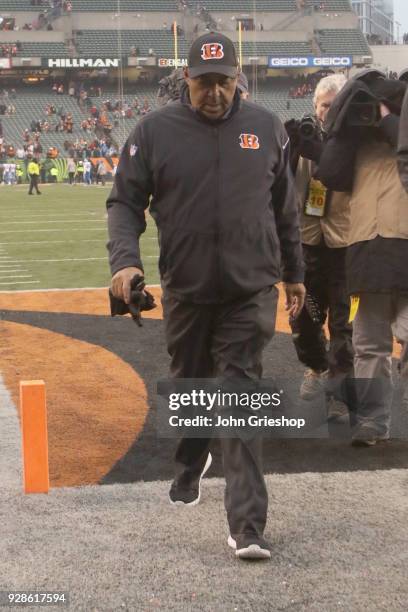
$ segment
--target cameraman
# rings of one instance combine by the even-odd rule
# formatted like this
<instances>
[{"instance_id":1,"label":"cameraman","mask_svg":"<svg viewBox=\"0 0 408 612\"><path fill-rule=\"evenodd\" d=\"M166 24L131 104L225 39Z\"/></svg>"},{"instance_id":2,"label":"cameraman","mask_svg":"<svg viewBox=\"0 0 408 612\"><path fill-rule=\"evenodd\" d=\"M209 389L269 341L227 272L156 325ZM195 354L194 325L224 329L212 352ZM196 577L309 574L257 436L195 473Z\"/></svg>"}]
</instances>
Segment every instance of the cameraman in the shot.
<instances>
[{"instance_id":1,"label":"cameraman","mask_svg":"<svg viewBox=\"0 0 408 612\"><path fill-rule=\"evenodd\" d=\"M350 208L349 195L328 190L315 178L321 154L325 146L325 136L322 126L333 101L347 81L342 73L323 78L318 84L314 96L315 117L306 117L300 122L289 121L286 127L291 137L292 167L296 174L296 182L301 208L301 234L305 265L305 284L307 292L307 305L296 320L291 321L293 339L299 360L307 366L300 390L301 398L311 400L324 390L334 389L334 381L352 372L353 360L351 337L351 327L348 322L349 306L345 278L345 258L349 225ZM333 420L347 414L346 405L331 401L328 407L328 418ZM323 328L327 315L330 335L330 344L327 352L327 340Z\"/></svg>"},{"instance_id":2,"label":"cameraman","mask_svg":"<svg viewBox=\"0 0 408 612\"><path fill-rule=\"evenodd\" d=\"M348 293L358 298L358 308L353 325L354 367L355 371L358 410L354 418L353 445L371 446L389 439L391 419L393 333L404 346L408 340L408 197L398 177L397 150L399 119L407 83L388 79L374 71L366 71L350 80L333 103L325 124L328 135L328 141L320 159L319 176L329 188L350 191L350 229L346 262ZM402 352L401 371L406 372L407 351Z\"/></svg>"},{"instance_id":3,"label":"cameraman","mask_svg":"<svg viewBox=\"0 0 408 612\"><path fill-rule=\"evenodd\" d=\"M398 160L399 172L402 184L408 193L408 89L407 89L402 110L401 117L399 137Z\"/></svg>"}]
</instances>

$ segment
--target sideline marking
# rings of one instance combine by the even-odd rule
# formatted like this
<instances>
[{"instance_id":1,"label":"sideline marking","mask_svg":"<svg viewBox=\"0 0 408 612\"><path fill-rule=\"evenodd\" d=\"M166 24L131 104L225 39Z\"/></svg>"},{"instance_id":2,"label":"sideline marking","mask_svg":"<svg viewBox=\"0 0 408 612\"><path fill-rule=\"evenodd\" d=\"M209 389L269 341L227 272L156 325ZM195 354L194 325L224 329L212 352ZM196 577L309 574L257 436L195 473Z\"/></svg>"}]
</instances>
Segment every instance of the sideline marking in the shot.
<instances>
[{"instance_id":1,"label":"sideline marking","mask_svg":"<svg viewBox=\"0 0 408 612\"><path fill-rule=\"evenodd\" d=\"M0 481L2 484L2 488L9 487L20 490L22 481L21 464L21 433L17 407L14 403L10 393L6 386L0 371L0 446L1 450L0 473Z\"/></svg>"}]
</instances>

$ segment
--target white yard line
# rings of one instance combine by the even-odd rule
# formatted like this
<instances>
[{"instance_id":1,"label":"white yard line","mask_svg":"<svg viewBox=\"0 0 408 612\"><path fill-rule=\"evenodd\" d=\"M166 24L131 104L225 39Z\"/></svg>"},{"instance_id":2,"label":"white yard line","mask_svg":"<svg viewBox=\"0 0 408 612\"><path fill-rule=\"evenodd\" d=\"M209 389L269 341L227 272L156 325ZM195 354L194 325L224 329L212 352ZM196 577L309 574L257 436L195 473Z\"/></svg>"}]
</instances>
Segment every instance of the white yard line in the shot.
<instances>
[{"instance_id":1,"label":"white yard line","mask_svg":"<svg viewBox=\"0 0 408 612\"><path fill-rule=\"evenodd\" d=\"M106 257L102 257L80 258L75 258L53 259L34 259L14 260L10 263L28 263L51 262L58 262L81 261L107 261L107 255ZM160 256L156 255L147 255L143 258L154 258L156 259Z\"/></svg>"},{"instance_id":2,"label":"white yard line","mask_svg":"<svg viewBox=\"0 0 408 612\"><path fill-rule=\"evenodd\" d=\"M82 219L78 220L62 219L56 220L43 220L40 222L41 224L64 223L84 223L88 222L93 223L97 222L106 224L106 219ZM37 224L38 226L38 221L34 220L35 221L27 221L12 221L0 222L0 225L20 224Z\"/></svg>"},{"instance_id":3,"label":"white yard line","mask_svg":"<svg viewBox=\"0 0 408 612\"><path fill-rule=\"evenodd\" d=\"M13 260L14 263L28 263L49 262L53 262L86 261L107 261L107 256L105 257L77 258L55 259L33 259L17 260Z\"/></svg>"},{"instance_id":4,"label":"white yard line","mask_svg":"<svg viewBox=\"0 0 408 612\"><path fill-rule=\"evenodd\" d=\"M40 283L40 281L39 280L36 280L32 281L18 281L0 282L0 285L10 285L27 284L31 284Z\"/></svg>"},{"instance_id":5,"label":"white yard line","mask_svg":"<svg viewBox=\"0 0 408 612\"><path fill-rule=\"evenodd\" d=\"M27 228L29 229L17 230L0 230L0 234L17 233L27 233L29 232L30 234L36 232L36 233L41 232L65 232L69 230L65 229L59 229L55 228L51 229L31 229ZM78 228L74 231L87 231L85 232L94 231L102 231L106 228L103 227L99 228Z\"/></svg>"},{"instance_id":6,"label":"white yard line","mask_svg":"<svg viewBox=\"0 0 408 612\"><path fill-rule=\"evenodd\" d=\"M66 217L68 213L71 216L85 216L101 214L105 214L105 210L101 210L82 212L77 212L65 211L60 213L52 211L48 212L48 211L35 212L30 210L27 214L17 215L13 215L16 219L30 217L35 218L43 216L48 217L58 217L61 215ZM11 214L17 211L14 209L9 210L1 208L0 213L2 213L5 211Z\"/></svg>"},{"instance_id":7,"label":"white yard line","mask_svg":"<svg viewBox=\"0 0 408 612\"><path fill-rule=\"evenodd\" d=\"M105 286L103 287L90 287L68 288L59 288L37 289L11 290L12 291L4 290L0 290L0 293L3 294L30 293L53 292L59 292L82 291L86 291L105 290L107 291L109 287ZM146 286L147 289L152 288L159 288L162 286L159 284L151 284Z\"/></svg>"},{"instance_id":8,"label":"white yard line","mask_svg":"<svg viewBox=\"0 0 408 612\"><path fill-rule=\"evenodd\" d=\"M9 278L13 279L22 278L33 278L33 276L31 275L19 275L5 276L1 276L0 274L0 280L8 279Z\"/></svg>"},{"instance_id":9,"label":"white yard line","mask_svg":"<svg viewBox=\"0 0 408 612\"><path fill-rule=\"evenodd\" d=\"M61 240L61 241L56 240L54 241L26 241L25 240L24 245L31 244L33 245L38 244L44 245L45 244L67 244L80 243L97 242L101 242L101 240L99 239L84 239L82 240L69 240L65 241ZM17 245L15 244L21 245L21 241L15 241L13 242L8 242L0 243L0 244L7 245Z\"/></svg>"}]
</instances>

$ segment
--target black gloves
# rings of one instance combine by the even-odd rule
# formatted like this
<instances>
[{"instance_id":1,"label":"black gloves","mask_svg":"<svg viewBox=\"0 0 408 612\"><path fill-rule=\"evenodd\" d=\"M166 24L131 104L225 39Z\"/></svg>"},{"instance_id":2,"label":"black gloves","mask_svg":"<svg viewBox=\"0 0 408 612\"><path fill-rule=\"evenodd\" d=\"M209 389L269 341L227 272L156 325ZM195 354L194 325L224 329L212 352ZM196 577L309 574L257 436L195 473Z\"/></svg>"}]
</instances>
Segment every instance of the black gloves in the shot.
<instances>
[{"instance_id":1,"label":"black gloves","mask_svg":"<svg viewBox=\"0 0 408 612\"><path fill-rule=\"evenodd\" d=\"M111 312L111 316L120 315L131 314L132 318L139 327L142 327L141 311L146 311L151 310L157 306L152 295L145 288L144 276L136 274L131 281L131 301L129 305L125 303L122 299L116 298L109 288L109 295Z\"/></svg>"}]
</instances>

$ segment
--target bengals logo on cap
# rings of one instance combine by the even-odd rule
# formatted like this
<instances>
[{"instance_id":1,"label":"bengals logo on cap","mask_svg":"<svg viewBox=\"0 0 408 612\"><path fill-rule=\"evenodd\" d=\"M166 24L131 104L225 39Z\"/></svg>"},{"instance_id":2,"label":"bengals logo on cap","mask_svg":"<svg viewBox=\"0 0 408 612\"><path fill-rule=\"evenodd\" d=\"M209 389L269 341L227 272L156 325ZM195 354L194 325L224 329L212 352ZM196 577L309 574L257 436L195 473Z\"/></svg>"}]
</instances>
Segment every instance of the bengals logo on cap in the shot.
<instances>
[{"instance_id":1,"label":"bengals logo on cap","mask_svg":"<svg viewBox=\"0 0 408 612\"><path fill-rule=\"evenodd\" d=\"M202 45L201 50L201 58L204 60L222 59L224 56L224 51L222 43L207 43Z\"/></svg>"},{"instance_id":2,"label":"bengals logo on cap","mask_svg":"<svg viewBox=\"0 0 408 612\"><path fill-rule=\"evenodd\" d=\"M239 136L240 147L244 149L251 149L256 150L260 148L259 137L253 134L244 133Z\"/></svg>"}]
</instances>

